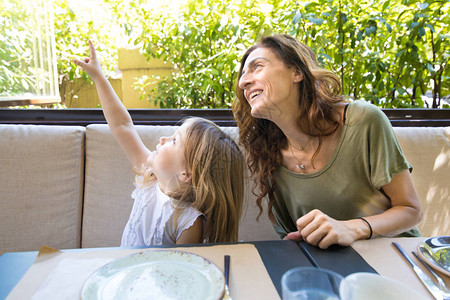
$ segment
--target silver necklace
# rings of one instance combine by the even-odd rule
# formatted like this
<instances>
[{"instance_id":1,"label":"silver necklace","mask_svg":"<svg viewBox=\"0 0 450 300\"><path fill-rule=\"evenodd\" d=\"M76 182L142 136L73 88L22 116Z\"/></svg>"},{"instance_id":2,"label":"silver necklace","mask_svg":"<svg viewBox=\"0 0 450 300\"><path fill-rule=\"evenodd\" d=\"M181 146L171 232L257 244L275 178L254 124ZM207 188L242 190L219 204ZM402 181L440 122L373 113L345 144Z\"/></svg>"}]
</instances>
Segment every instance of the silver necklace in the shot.
<instances>
[{"instance_id":1,"label":"silver necklace","mask_svg":"<svg viewBox=\"0 0 450 300\"><path fill-rule=\"evenodd\" d=\"M292 148L294 148L301 151L305 151L304 150L308 144L311 138L311 136L310 136L304 146L302 146L299 148L294 146L288 141L289 146L292 154L296 161L297 161L296 166L297 169L301 169L303 170L305 169L305 165L304 164L300 162L300 160L296 157Z\"/></svg>"}]
</instances>

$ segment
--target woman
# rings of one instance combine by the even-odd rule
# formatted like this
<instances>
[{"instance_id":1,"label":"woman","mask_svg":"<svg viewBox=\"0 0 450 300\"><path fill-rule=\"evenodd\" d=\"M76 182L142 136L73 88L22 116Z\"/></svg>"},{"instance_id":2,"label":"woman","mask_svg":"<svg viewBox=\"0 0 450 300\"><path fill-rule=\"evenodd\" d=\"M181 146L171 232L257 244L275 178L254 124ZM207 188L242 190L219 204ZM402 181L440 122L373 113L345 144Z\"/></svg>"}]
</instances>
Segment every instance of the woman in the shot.
<instances>
[{"instance_id":1,"label":"woman","mask_svg":"<svg viewBox=\"0 0 450 300\"><path fill-rule=\"evenodd\" d=\"M335 74L319 67L314 54L307 46L286 34L263 38L259 44L248 49L242 59L236 89L237 98L232 108L240 131L240 140L247 152L250 171L256 180L258 191L257 203L262 211L261 203L264 197L268 199L269 217L278 233L285 238L293 240L303 240L322 249L334 244L349 246L356 240L380 236L421 236L415 226L421 221L422 215L420 204L410 174L411 167L405 159L388 119L377 107L361 101L347 103L340 94L341 89L339 79Z\"/></svg>"}]
</instances>

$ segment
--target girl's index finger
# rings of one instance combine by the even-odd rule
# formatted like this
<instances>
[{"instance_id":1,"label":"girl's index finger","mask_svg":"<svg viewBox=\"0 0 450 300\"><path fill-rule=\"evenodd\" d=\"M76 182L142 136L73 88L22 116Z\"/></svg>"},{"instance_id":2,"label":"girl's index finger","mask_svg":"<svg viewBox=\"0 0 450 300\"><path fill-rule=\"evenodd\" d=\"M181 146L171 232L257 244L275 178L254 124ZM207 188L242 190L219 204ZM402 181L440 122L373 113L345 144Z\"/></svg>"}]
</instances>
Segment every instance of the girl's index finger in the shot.
<instances>
[{"instance_id":1,"label":"girl's index finger","mask_svg":"<svg viewBox=\"0 0 450 300\"><path fill-rule=\"evenodd\" d=\"M92 40L88 40L88 41L90 48L90 54L91 58L96 58L96 52L94 47L91 41Z\"/></svg>"}]
</instances>

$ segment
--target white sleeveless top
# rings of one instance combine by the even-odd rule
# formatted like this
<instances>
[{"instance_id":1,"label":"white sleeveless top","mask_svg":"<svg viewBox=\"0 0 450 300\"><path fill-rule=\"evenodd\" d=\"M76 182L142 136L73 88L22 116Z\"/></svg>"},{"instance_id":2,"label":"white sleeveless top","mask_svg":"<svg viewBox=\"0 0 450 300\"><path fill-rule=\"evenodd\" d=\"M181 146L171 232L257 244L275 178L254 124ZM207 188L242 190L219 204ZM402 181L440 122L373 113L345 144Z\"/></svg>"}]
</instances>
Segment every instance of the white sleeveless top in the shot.
<instances>
[{"instance_id":1,"label":"white sleeveless top","mask_svg":"<svg viewBox=\"0 0 450 300\"><path fill-rule=\"evenodd\" d=\"M175 244L182 232L192 226L196 219L204 215L191 206L186 206L178 213L176 227L173 221L176 204L175 200L164 194L160 189L157 181L148 186L144 186L139 183L142 177L138 177L136 189L132 192L131 196L135 199L129 219L124 229L121 242L121 247L137 247L155 245Z\"/></svg>"}]
</instances>

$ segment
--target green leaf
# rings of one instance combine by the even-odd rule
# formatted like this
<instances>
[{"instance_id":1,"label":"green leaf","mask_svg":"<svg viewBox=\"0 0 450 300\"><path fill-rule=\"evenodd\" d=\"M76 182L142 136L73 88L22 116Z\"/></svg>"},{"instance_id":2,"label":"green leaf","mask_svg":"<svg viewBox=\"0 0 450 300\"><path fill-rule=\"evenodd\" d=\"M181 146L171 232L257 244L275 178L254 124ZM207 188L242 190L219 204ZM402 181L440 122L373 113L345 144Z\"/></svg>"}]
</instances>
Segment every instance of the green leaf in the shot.
<instances>
[{"instance_id":1,"label":"green leaf","mask_svg":"<svg viewBox=\"0 0 450 300\"><path fill-rule=\"evenodd\" d=\"M304 7L306 11L311 10L309 9L313 9L319 5L318 3L312 2L308 2Z\"/></svg>"},{"instance_id":2,"label":"green leaf","mask_svg":"<svg viewBox=\"0 0 450 300\"><path fill-rule=\"evenodd\" d=\"M406 51L406 49L405 49L398 51L395 55L396 59L397 58L403 55Z\"/></svg>"},{"instance_id":3,"label":"green leaf","mask_svg":"<svg viewBox=\"0 0 450 300\"><path fill-rule=\"evenodd\" d=\"M423 27L419 27L418 33L419 37L421 37L425 35L425 29Z\"/></svg>"},{"instance_id":4,"label":"green leaf","mask_svg":"<svg viewBox=\"0 0 450 300\"><path fill-rule=\"evenodd\" d=\"M386 23L386 27L389 33L392 33L392 28L389 23L386 22L385 25Z\"/></svg>"},{"instance_id":5,"label":"green leaf","mask_svg":"<svg viewBox=\"0 0 450 300\"><path fill-rule=\"evenodd\" d=\"M293 24L297 24L299 21L299 20L302 16L302 14L301 13L297 13L294 17L293 20Z\"/></svg>"},{"instance_id":6,"label":"green leaf","mask_svg":"<svg viewBox=\"0 0 450 300\"><path fill-rule=\"evenodd\" d=\"M369 35L374 34L375 36L376 30L376 26L371 25L371 26L366 27L365 29L365 33L367 36L371 36Z\"/></svg>"},{"instance_id":7,"label":"green leaf","mask_svg":"<svg viewBox=\"0 0 450 300\"><path fill-rule=\"evenodd\" d=\"M317 25L322 25L324 21L323 19L319 18L313 18L309 17L307 18L308 20L309 21Z\"/></svg>"},{"instance_id":8,"label":"green leaf","mask_svg":"<svg viewBox=\"0 0 450 300\"><path fill-rule=\"evenodd\" d=\"M441 47L441 40L439 40L435 43L434 48L435 52L439 52Z\"/></svg>"},{"instance_id":9,"label":"green leaf","mask_svg":"<svg viewBox=\"0 0 450 300\"><path fill-rule=\"evenodd\" d=\"M414 29L416 27L421 23L418 22L412 22L410 26L410 29Z\"/></svg>"},{"instance_id":10,"label":"green leaf","mask_svg":"<svg viewBox=\"0 0 450 300\"><path fill-rule=\"evenodd\" d=\"M363 36L363 31L359 31L357 35L357 40L360 41L362 40Z\"/></svg>"},{"instance_id":11,"label":"green leaf","mask_svg":"<svg viewBox=\"0 0 450 300\"><path fill-rule=\"evenodd\" d=\"M424 26L430 28L433 33L437 33L436 32L434 28L431 24L427 24Z\"/></svg>"},{"instance_id":12,"label":"green leaf","mask_svg":"<svg viewBox=\"0 0 450 300\"><path fill-rule=\"evenodd\" d=\"M325 53L321 53L322 56L331 61L332 61L332 59L329 55Z\"/></svg>"}]
</instances>

